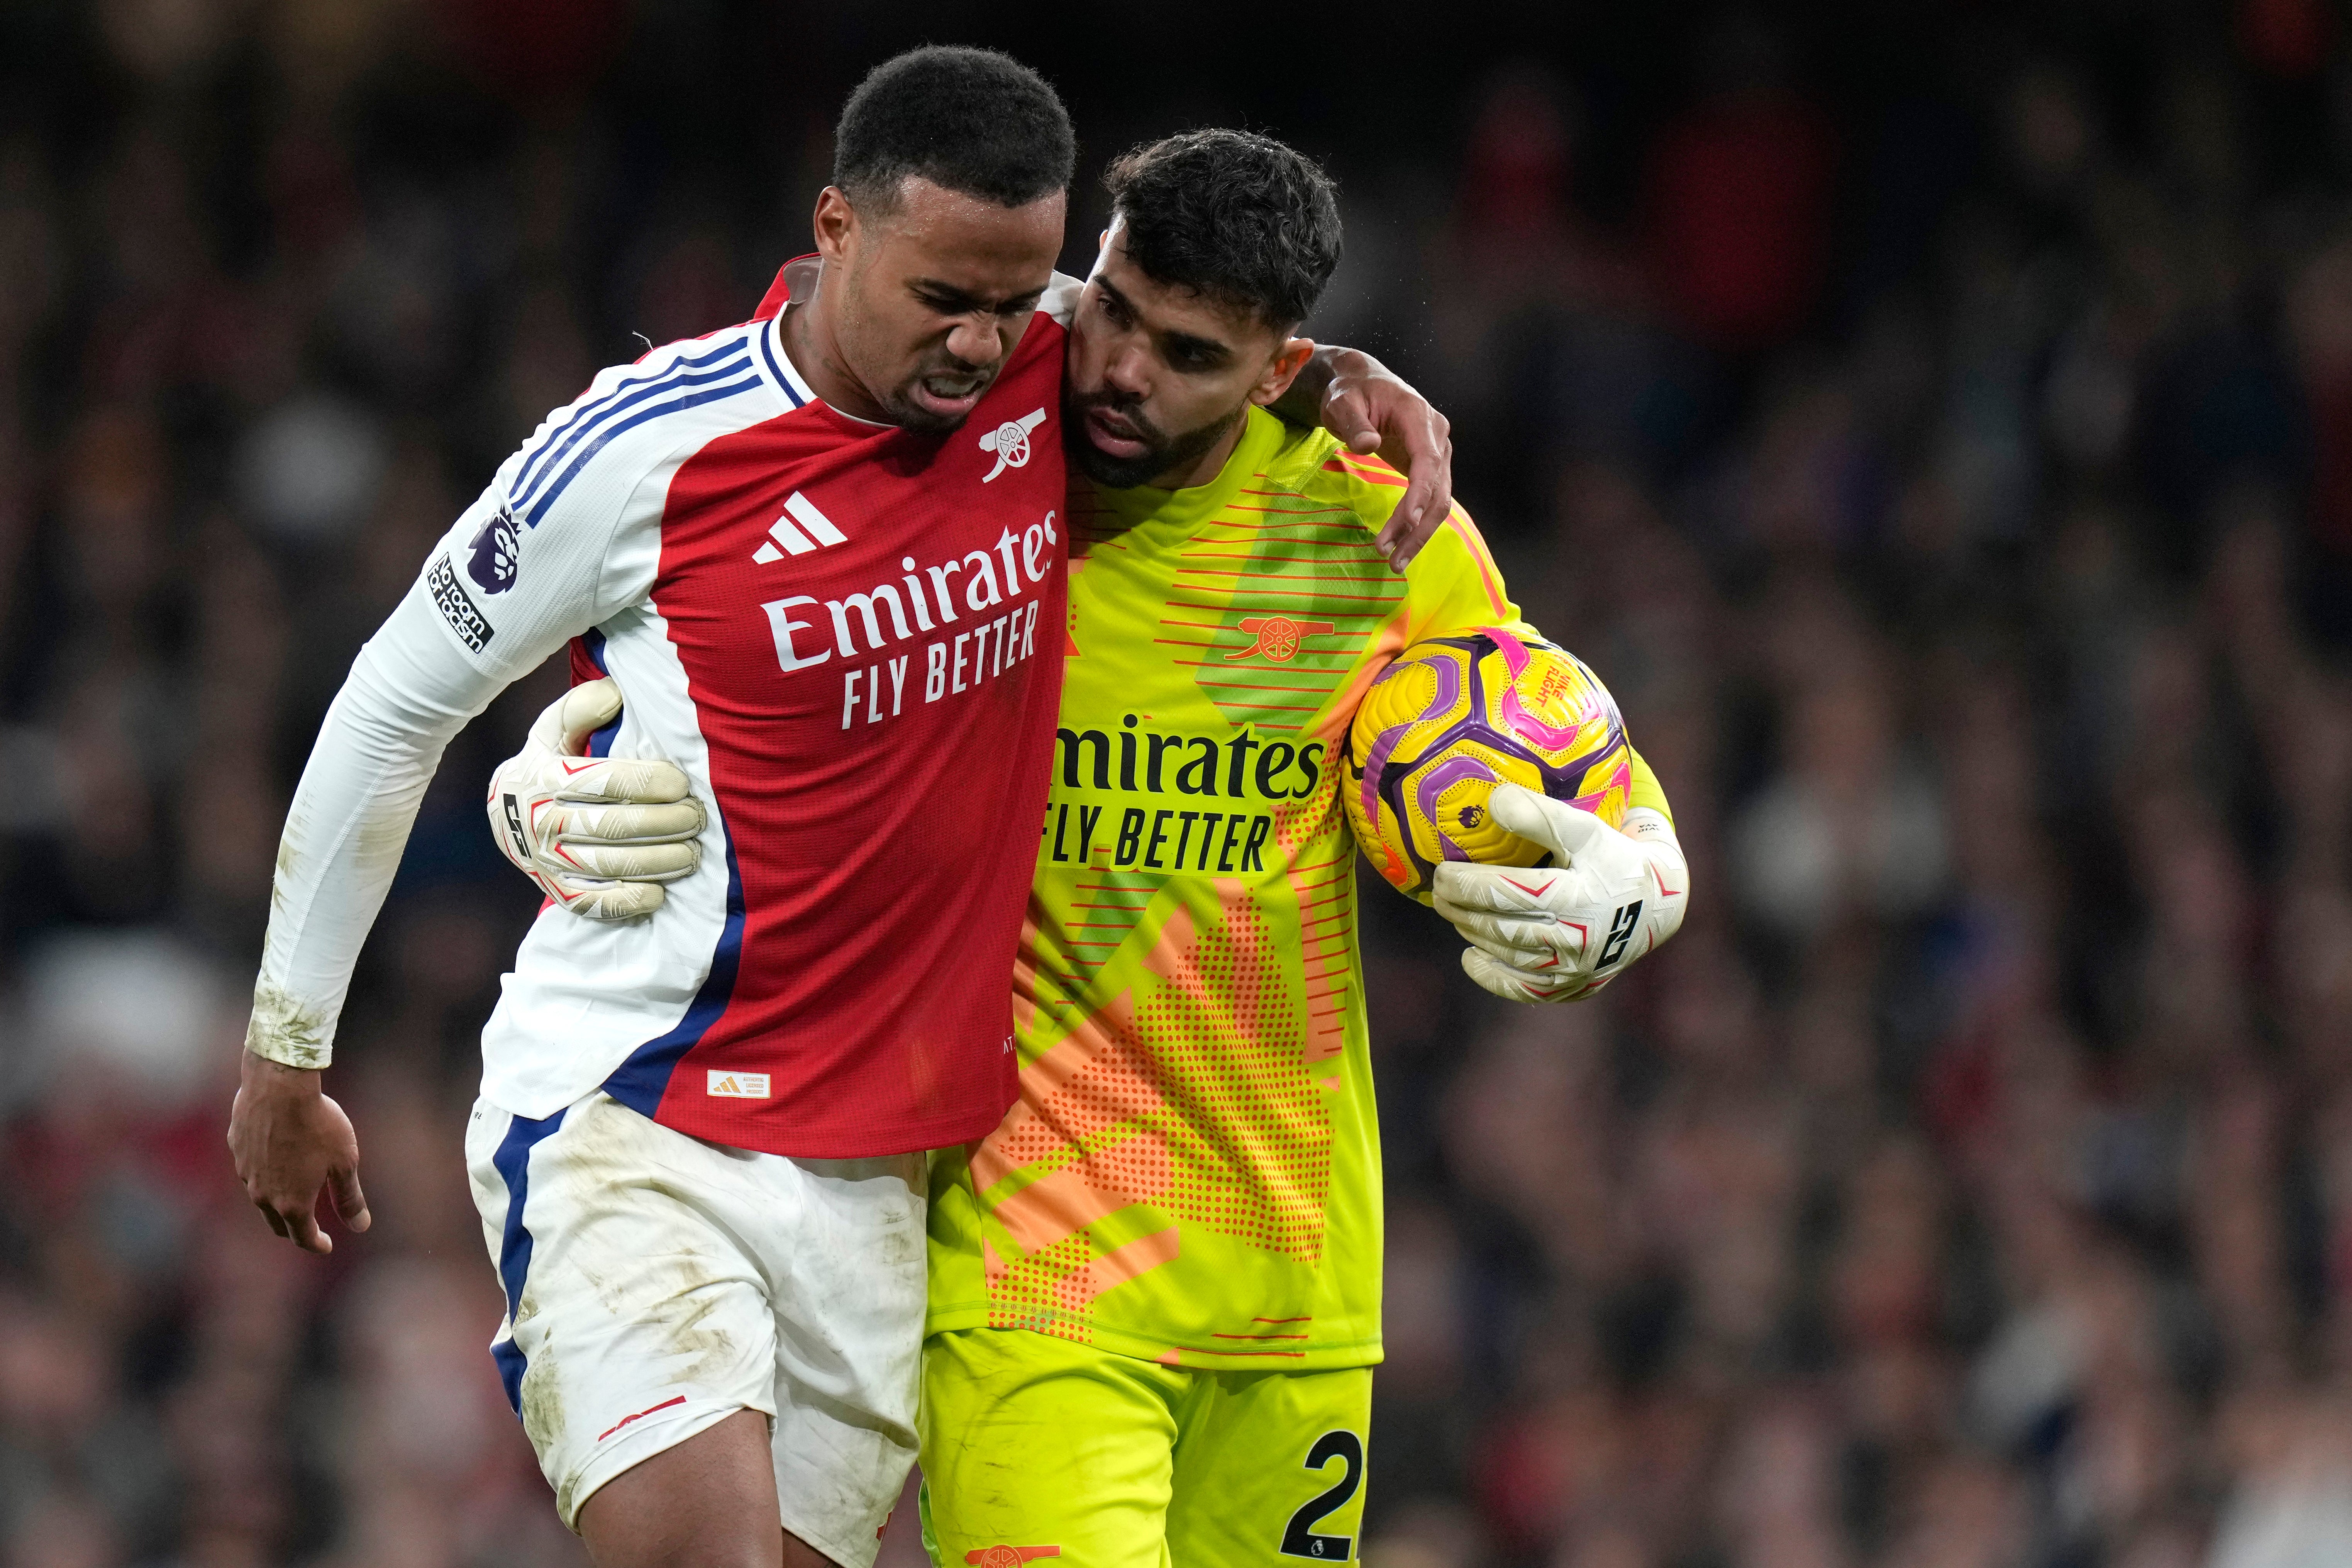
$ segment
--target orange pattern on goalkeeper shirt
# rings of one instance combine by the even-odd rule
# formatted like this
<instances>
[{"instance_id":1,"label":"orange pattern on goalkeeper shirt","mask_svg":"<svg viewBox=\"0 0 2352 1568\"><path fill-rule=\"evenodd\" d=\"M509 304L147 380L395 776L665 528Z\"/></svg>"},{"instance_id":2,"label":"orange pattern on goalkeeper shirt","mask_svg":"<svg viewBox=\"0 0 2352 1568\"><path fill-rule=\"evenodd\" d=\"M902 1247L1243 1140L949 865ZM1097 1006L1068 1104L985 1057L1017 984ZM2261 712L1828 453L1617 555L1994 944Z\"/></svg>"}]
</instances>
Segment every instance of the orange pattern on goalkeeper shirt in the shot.
<instances>
[{"instance_id":1,"label":"orange pattern on goalkeeper shirt","mask_svg":"<svg viewBox=\"0 0 2352 1568\"><path fill-rule=\"evenodd\" d=\"M1068 1314L1082 1318L1090 1312L1095 1299L1105 1291L1177 1258L1181 1248L1180 1228L1172 1226L1138 1238L1094 1258L1055 1281L1054 1291L1057 1304Z\"/></svg>"},{"instance_id":2,"label":"orange pattern on goalkeeper shirt","mask_svg":"<svg viewBox=\"0 0 2352 1568\"><path fill-rule=\"evenodd\" d=\"M1091 1229L1135 1203L1312 1265L1319 1260L1330 1164L1328 1117L1307 1065L1331 1053L1301 1025L1254 896L1238 882L1220 881L1221 917L1202 931L1183 908L1172 912L1142 962L1145 982L1088 1015L1061 1041L1024 1068L1022 1100L971 1156L972 1180L983 1194L1019 1172L1050 1164L1049 1172L992 1205L1020 1257L991 1256L986 1272L993 1322L1084 1338L1083 1321L1098 1294L1177 1256L1179 1228L1171 1226L1104 1253Z\"/></svg>"},{"instance_id":3,"label":"orange pattern on goalkeeper shirt","mask_svg":"<svg viewBox=\"0 0 2352 1568\"><path fill-rule=\"evenodd\" d=\"M1018 1171L1079 1146L1099 1131L1165 1111L1153 1062L1135 1033L1129 994L1124 993L1079 1021L1064 1039L1021 1068L1021 1093L998 1127L971 1152L971 1166L975 1191L984 1194ZM1147 973L1162 973L1181 968L1194 931L1190 912L1180 908L1165 921L1153 950L1143 961ZM1024 972L1034 974L1038 953L1025 951L1016 964L1016 981Z\"/></svg>"}]
</instances>

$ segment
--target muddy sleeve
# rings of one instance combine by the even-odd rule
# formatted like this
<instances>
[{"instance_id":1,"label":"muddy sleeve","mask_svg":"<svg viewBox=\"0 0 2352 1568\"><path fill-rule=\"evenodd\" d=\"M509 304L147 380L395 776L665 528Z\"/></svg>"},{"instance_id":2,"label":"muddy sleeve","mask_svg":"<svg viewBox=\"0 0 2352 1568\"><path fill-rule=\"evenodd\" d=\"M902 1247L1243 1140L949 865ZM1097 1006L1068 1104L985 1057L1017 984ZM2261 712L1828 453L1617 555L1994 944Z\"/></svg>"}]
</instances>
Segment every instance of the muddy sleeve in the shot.
<instances>
[{"instance_id":1,"label":"muddy sleeve","mask_svg":"<svg viewBox=\"0 0 2352 1568\"><path fill-rule=\"evenodd\" d=\"M422 796L450 739L508 683L502 673L485 672L446 632L428 592L420 585L410 594L362 650L327 715L296 792L278 851L268 931L246 1045L257 1054L294 1068L327 1066L337 1023L359 951L393 881Z\"/></svg>"}]
</instances>

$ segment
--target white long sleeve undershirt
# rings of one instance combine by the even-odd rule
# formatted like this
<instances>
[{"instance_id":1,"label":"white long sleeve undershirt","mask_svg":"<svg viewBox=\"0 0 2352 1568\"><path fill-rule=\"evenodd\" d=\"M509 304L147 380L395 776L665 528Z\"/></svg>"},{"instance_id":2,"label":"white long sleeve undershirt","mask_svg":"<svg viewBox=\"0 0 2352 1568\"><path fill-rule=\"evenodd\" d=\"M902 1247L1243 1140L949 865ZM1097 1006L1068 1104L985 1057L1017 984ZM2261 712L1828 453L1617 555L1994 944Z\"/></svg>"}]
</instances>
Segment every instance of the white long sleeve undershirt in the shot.
<instances>
[{"instance_id":1,"label":"white long sleeve undershirt","mask_svg":"<svg viewBox=\"0 0 2352 1568\"><path fill-rule=\"evenodd\" d=\"M422 585L417 585L362 649L325 719L290 807L277 861L270 917L246 1044L255 1054L296 1068L325 1068L359 952L388 893L425 792L450 740L491 701L507 681L475 668L444 627Z\"/></svg>"}]
</instances>

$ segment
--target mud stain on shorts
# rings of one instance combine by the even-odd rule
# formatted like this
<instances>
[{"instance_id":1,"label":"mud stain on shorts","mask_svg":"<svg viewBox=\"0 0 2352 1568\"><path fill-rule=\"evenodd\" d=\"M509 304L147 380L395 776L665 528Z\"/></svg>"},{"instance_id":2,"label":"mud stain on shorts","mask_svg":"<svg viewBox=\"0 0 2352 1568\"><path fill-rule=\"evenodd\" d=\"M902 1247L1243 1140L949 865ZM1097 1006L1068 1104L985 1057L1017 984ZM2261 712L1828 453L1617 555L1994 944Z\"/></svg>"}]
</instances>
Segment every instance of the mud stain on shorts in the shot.
<instances>
[{"instance_id":1,"label":"mud stain on shorts","mask_svg":"<svg viewBox=\"0 0 2352 1568\"><path fill-rule=\"evenodd\" d=\"M535 1451L543 1455L554 1452L564 1433L567 1413L555 1351L545 1336L541 1336L536 1350L525 1352L527 1363L520 1391L520 1415L524 1430ZM538 1317L538 1308L531 1287L527 1281L517 1306L513 1329L519 1342L524 1326Z\"/></svg>"},{"instance_id":2,"label":"mud stain on shorts","mask_svg":"<svg viewBox=\"0 0 2352 1568\"><path fill-rule=\"evenodd\" d=\"M758 1288L739 1268L690 1246L679 1247L672 1237L712 1224L688 1174L661 1165L646 1145L659 1131L635 1112L609 1100L598 1100L582 1112L560 1148L566 1183L576 1192L593 1194L592 1212L572 1231L564 1259L612 1319L665 1341L671 1384L722 1389L734 1384L733 1364L746 1352L737 1335L716 1321L731 1290ZM656 1235L665 1245L646 1245Z\"/></svg>"}]
</instances>

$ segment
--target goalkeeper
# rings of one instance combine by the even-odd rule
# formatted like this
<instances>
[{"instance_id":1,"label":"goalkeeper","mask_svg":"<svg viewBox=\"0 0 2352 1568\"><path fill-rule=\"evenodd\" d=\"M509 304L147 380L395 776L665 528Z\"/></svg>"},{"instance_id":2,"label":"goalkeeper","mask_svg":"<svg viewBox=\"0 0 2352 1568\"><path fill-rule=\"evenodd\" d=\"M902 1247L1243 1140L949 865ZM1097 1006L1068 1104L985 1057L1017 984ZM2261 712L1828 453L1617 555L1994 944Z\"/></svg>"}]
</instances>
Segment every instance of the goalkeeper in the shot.
<instances>
[{"instance_id":1,"label":"goalkeeper","mask_svg":"<svg viewBox=\"0 0 2352 1568\"><path fill-rule=\"evenodd\" d=\"M989 1138L932 1158L922 1436L925 1537L937 1563L1005 1568L1046 1554L1082 1563L1343 1562L1356 1555L1373 1363L1380 1361L1381 1173L1356 921L1355 848L1338 798L1345 731L1364 690L1409 643L1519 620L1480 537L1458 510L1398 577L1372 544L1405 485L1391 468L1267 414L1313 347L1296 335L1339 260L1340 226L1330 184L1309 160L1264 137L1204 130L1138 149L1110 169L1114 217L1073 322L1063 422L1073 462L1071 594L1058 752L1014 993L1022 1098ZM1495 791L1496 819L1554 851L1554 868L1508 872L1452 862L1438 868L1434 902L1471 942L1465 967L1486 989L1521 1002L1583 997L1677 929L1689 884L1664 795L1640 760L1624 829L1513 785ZM575 911L625 913L651 902L661 852L600 840L632 836L627 808L597 803L565 816L555 763L619 700L599 681L553 709L491 795L540 792L547 840L535 869L614 896L570 901ZM1638 938L1605 955L1585 938L1640 898Z\"/></svg>"}]
</instances>

